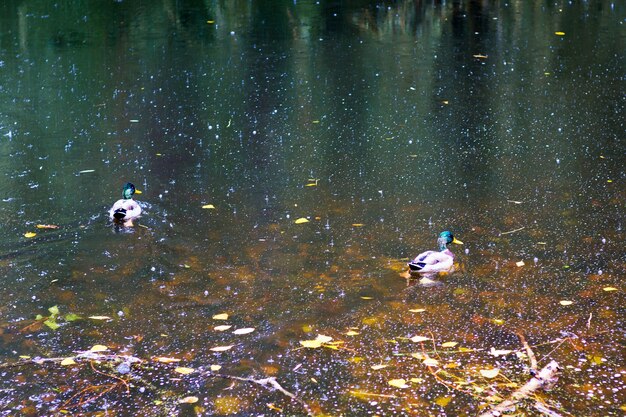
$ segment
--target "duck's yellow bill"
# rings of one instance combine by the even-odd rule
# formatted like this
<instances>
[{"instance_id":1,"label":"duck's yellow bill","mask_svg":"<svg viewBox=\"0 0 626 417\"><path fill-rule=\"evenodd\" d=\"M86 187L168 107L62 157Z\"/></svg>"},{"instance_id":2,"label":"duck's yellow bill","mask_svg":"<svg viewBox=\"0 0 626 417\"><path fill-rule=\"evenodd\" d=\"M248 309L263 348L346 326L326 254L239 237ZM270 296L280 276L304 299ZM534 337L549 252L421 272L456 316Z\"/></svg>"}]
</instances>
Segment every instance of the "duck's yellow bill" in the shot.
<instances>
[{"instance_id":1,"label":"duck's yellow bill","mask_svg":"<svg viewBox=\"0 0 626 417\"><path fill-rule=\"evenodd\" d=\"M463 243L463 242L455 238L454 237L452 243L458 244L462 245Z\"/></svg>"},{"instance_id":2,"label":"duck's yellow bill","mask_svg":"<svg viewBox=\"0 0 626 417\"><path fill-rule=\"evenodd\" d=\"M141 191L137 189L135 191L136 194L142 194L142 191Z\"/></svg>"}]
</instances>

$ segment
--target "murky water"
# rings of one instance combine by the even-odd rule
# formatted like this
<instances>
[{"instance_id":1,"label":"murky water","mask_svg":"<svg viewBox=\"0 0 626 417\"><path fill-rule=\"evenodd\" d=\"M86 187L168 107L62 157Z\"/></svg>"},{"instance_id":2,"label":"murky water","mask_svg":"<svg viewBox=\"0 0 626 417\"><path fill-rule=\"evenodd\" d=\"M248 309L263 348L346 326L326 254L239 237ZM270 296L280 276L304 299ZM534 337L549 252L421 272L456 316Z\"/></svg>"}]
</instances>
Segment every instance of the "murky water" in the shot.
<instances>
[{"instance_id":1,"label":"murky water","mask_svg":"<svg viewBox=\"0 0 626 417\"><path fill-rule=\"evenodd\" d=\"M3 238L0 244L0 363L21 365L1 368L0 415L54 415L59 413L109 415L474 415L503 400L532 377L520 333L537 356L539 370L554 358L563 369L555 388L521 404L522 412L536 413L536 401L561 415L618 416L626 406L624 277L625 151L624 141L625 7L619 2L352 2L302 1L224 2L167 0L160 2L5 2L0 5L0 210ZM435 246L438 232L450 229L461 239L454 272L434 277L433 285L404 277L407 259ZM144 214L133 228L115 227L107 214L128 180L137 186ZM96 345L107 345L111 363L62 365L57 361L33 363L32 358L65 358ZM271 376L298 399L262 387L257 381ZM300 345L320 335L331 337L317 348ZM146 362L119 365L123 354ZM196 369L190 376L175 372L175 366ZM181 359L175 364L153 361L158 357ZM512 352L494 357L491 348Z\"/></svg>"}]
</instances>

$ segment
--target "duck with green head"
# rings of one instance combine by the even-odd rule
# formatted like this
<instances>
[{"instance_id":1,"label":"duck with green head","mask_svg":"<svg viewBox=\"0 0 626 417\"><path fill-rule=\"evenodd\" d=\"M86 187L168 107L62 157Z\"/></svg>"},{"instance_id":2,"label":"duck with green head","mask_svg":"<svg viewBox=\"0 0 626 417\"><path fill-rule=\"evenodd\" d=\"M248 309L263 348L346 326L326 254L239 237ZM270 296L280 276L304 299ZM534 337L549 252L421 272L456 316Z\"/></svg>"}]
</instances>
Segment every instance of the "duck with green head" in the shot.
<instances>
[{"instance_id":1,"label":"duck with green head","mask_svg":"<svg viewBox=\"0 0 626 417\"><path fill-rule=\"evenodd\" d=\"M454 261L454 254L448 249L448 245L452 243L458 244L462 244L462 242L456 239L450 231L445 231L439 234L437 241L439 251L427 251L422 253L415 257L412 261L408 263L410 273L429 273L448 272L452 268Z\"/></svg>"},{"instance_id":2,"label":"duck with green head","mask_svg":"<svg viewBox=\"0 0 626 417\"><path fill-rule=\"evenodd\" d=\"M139 217L142 211L140 205L135 201L132 198L136 191L135 186L131 183L126 183L123 188L122 199L116 201L109 211L110 219L116 222L121 223L125 226L129 227L133 227L133 221Z\"/></svg>"}]
</instances>

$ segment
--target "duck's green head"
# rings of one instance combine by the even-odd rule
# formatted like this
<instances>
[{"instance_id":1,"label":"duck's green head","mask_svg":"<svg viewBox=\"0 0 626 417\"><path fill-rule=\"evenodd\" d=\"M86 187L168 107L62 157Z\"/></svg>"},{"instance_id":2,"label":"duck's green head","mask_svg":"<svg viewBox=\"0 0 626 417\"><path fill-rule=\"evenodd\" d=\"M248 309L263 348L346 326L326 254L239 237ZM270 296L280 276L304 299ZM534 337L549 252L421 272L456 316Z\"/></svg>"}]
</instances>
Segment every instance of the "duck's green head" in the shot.
<instances>
[{"instance_id":1,"label":"duck's green head","mask_svg":"<svg viewBox=\"0 0 626 417\"><path fill-rule=\"evenodd\" d=\"M442 251L446 249L448 245L452 243L458 244L462 244L464 243L456 239L450 231L443 231L445 232L441 232L437 240L439 249Z\"/></svg>"},{"instance_id":2,"label":"duck's green head","mask_svg":"<svg viewBox=\"0 0 626 417\"><path fill-rule=\"evenodd\" d=\"M134 195L136 191L135 186L131 183L126 183L123 188L123 199L131 199L133 195Z\"/></svg>"}]
</instances>

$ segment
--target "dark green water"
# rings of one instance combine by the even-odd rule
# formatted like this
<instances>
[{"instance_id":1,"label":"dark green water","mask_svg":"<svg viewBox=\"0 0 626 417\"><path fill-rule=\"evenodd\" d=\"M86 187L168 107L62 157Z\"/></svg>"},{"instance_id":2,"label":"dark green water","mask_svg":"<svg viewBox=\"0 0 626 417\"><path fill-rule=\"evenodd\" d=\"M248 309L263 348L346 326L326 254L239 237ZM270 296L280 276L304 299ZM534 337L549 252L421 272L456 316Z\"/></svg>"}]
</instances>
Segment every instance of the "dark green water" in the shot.
<instances>
[{"instance_id":1,"label":"dark green water","mask_svg":"<svg viewBox=\"0 0 626 417\"><path fill-rule=\"evenodd\" d=\"M527 357L488 355L490 348L525 351L516 333L524 334L543 367L553 358L564 369L554 390L537 394L547 407L565 415L620 416L626 406L624 243L626 161L624 99L626 8L619 2L504 2L228 1L68 1L4 1L0 6L0 274L0 363L14 363L20 357L66 357L101 343L113 354L132 355L147 361L158 355L183 359L178 365L202 370L219 363L223 374L257 378L273 376L314 411L328 415L477 415L491 400L497 402L529 379ZM30 364L1 369L0 416L73 414L96 415L305 415L303 405L254 384L178 374L165 364L151 371L137 367L131 377L112 368L99 375L87 365ZM431 287L401 277L406 259L434 246L438 232L450 229L466 244L456 248L458 267ZM127 180L136 184L144 212L133 229L114 227L107 214ZM299 341L315 339L318 333L343 342L338 348L302 349ZM59 307L58 330L32 321L54 305ZM411 354L425 353L440 360L441 368L429 368ZM432 337L438 349L409 340L416 335ZM123 385L105 391L118 377L132 382L127 394ZM482 378L479 370L500 368L497 379ZM194 405L178 404L178 399L190 395L200 398ZM409 388L391 387L387 381L403 378ZM232 334L236 328L255 328L251 334ZM536 414L530 400L520 410ZM209 348L233 345L229 351L215 352ZM230 315L226 321L212 320L220 312ZM107 321L88 319L96 314L112 317ZM38 224L57 225L59 229L37 229ZM233 325L227 331L215 331L217 325ZM445 342L458 342L454 349L440 346ZM82 317L66 322L69 312Z\"/></svg>"}]
</instances>

